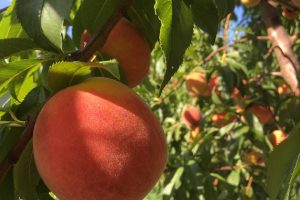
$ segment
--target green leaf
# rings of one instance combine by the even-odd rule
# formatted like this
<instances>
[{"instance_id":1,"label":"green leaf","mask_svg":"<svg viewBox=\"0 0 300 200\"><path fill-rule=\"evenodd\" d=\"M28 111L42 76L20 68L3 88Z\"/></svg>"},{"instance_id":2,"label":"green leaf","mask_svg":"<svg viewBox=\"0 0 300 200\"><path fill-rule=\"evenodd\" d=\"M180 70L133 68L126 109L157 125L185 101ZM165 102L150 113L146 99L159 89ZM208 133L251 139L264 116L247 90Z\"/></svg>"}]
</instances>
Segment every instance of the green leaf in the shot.
<instances>
[{"instance_id":1,"label":"green leaf","mask_svg":"<svg viewBox=\"0 0 300 200\"><path fill-rule=\"evenodd\" d=\"M65 30L63 25L65 17L69 14L72 4L72 0L58 1L60 0L17 0L17 15L23 27L28 35L39 45L43 48L47 50L56 51L62 51L62 38L64 35Z\"/></svg>"},{"instance_id":2,"label":"green leaf","mask_svg":"<svg viewBox=\"0 0 300 200\"><path fill-rule=\"evenodd\" d=\"M0 199L7 200L14 200L16 199L14 195L14 185L13 181L12 170L10 170L6 175L3 181L1 182L0 180Z\"/></svg>"},{"instance_id":3,"label":"green leaf","mask_svg":"<svg viewBox=\"0 0 300 200\"><path fill-rule=\"evenodd\" d=\"M27 37L27 36L20 23L17 17L15 6L15 4L16 0L13 0L10 5L8 9L4 13L2 18L0 22L0 39L15 38L22 38Z\"/></svg>"},{"instance_id":4,"label":"green leaf","mask_svg":"<svg viewBox=\"0 0 300 200\"><path fill-rule=\"evenodd\" d=\"M9 39L0 39L0 59L2 59L17 53L28 50L37 49L37 45L35 45L33 41L28 39L16 38L13 38Z\"/></svg>"},{"instance_id":5,"label":"green leaf","mask_svg":"<svg viewBox=\"0 0 300 200\"><path fill-rule=\"evenodd\" d=\"M48 74L48 82L49 86L53 92L56 92L71 85L76 83L76 80L79 80L79 82L85 79L90 76L91 70L91 69L82 63L80 62L62 62L52 65L51 67Z\"/></svg>"},{"instance_id":6,"label":"green leaf","mask_svg":"<svg viewBox=\"0 0 300 200\"><path fill-rule=\"evenodd\" d=\"M26 119L27 117L27 116L31 115L39 110L44 103L45 103L47 99L50 95L43 87L36 87L28 93L25 98L22 102L18 107L16 111L16 116L21 119Z\"/></svg>"},{"instance_id":7,"label":"green leaf","mask_svg":"<svg viewBox=\"0 0 300 200\"><path fill-rule=\"evenodd\" d=\"M265 141L265 137L263 128L262 124L261 124L256 116L250 113L244 113L244 117L245 117L247 122L248 122L250 129L250 131L254 133L255 137L258 141L263 142Z\"/></svg>"},{"instance_id":8,"label":"green leaf","mask_svg":"<svg viewBox=\"0 0 300 200\"><path fill-rule=\"evenodd\" d=\"M12 147L15 143L22 132L23 130L23 128L17 128L7 127L5 128L1 128L0 135L0 163L6 157L8 153L11 149Z\"/></svg>"},{"instance_id":9,"label":"green leaf","mask_svg":"<svg viewBox=\"0 0 300 200\"><path fill-rule=\"evenodd\" d=\"M152 49L159 38L160 24L160 22L157 16L156 16L154 8L155 0L149 0L145 1L135 1L133 2L133 6L129 9L128 14L130 18L143 32L145 34L149 44L150 44L150 49Z\"/></svg>"},{"instance_id":10,"label":"green leaf","mask_svg":"<svg viewBox=\"0 0 300 200\"><path fill-rule=\"evenodd\" d=\"M178 0L157 0L156 3L155 8L161 22L160 39L161 46L166 60L167 70L163 82L161 86L160 93L161 93L163 89L177 71L179 67L182 63L185 52L191 42L193 31L193 25L192 12L190 8L186 5L184 1Z\"/></svg>"},{"instance_id":11,"label":"green leaf","mask_svg":"<svg viewBox=\"0 0 300 200\"><path fill-rule=\"evenodd\" d=\"M227 14L228 14L233 11L233 9L235 5L235 4L234 0L214 0L214 2L218 10L219 21L220 20L221 20L227 16Z\"/></svg>"},{"instance_id":12,"label":"green leaf","mask_svg":"<svg viewBox=\"0 0 300 200\"><path fill-rule=\"evenodd\" d=\"M44 0L43 5L43 7L41 15L41 26L42 30L46 37L53 45L61 50L62 50L62 43L63 45L62 36L64 36L65 29L64 28L64 19L69 15L73 0L63 0L65 1L57 0Z\"/></svg>"},{"instance_id":13,"label":"green leaf","mask_svg":"<svg viewBox=\"0 0 300 200\"><path fill-rule=\"evenodd\" d=\"M291 132L286 140L282 142L279 146L275 147L268 160L267 165L267 191L271 198L272 199L276 199L281 191L282 193L279 195L283 197L286 196L289 189L294 182L296 177L299 173L299 160L298 160L300 152L299 146L300 136L300 124L298 124Z\"/></svg>"},{"instance_id":14,"label":"green leaf","mask_svg":"<svg viewBox=\"0 0 300 200\"><path fill-rule=\"evenodd\" d=\"M102 29L103 26L112 15L115 11L120 5L123 1L119 0L85 0L82 4L74 20L73 37L78 47L80 43L80 41L81 35L84 29L87 29L91 35L92 34L95 33Z\"/></svg>"},{"instance_id":15,"label":"green leaf","mask_svg":"<svg viewBox=\"0 0 300 200\"><path fill-rule=\"evenodd\" d=\"M283 192L283 196L281 196L281 199L288 200L290 199L290 192L292 187L296 180L296 179L298 176L300 172L300 155L298 155L298 158L296 162L295 167L292 172L291 177L289 181L288 185L285 186L285 192Z\"/></svg>"},{"instance_id":16,"label":"green leaf","mask_svg":"<svg viewBox=\"0 0 300 200\"><path fill-rule=\"evenodd\" d=\"M37 87L37 83L36 78L39 74L38 69L39 71L39 66L29 69L27 73L24 73L24 75L17 78L9 84L10 93L14 99L20 102L22 102L26 96L33 88Z\"/></svg>"},{"instance_id":17,"label":"green leaf","mask_svg":"<svg viewBox=\"0 0 300 200\"><path fill-rule=\"evenodd\" d=\"M22 76L23 73L30 69L34 67L39 67L42 61L44 60L36 59L31 59L29 60L24 60L8 63L0 63L0 71L1 69L0 78L0 94L8 85L8 84L20 76Z\"/></svg>"},{"instance_id":18,"label":"green leaf","mask_svg":"<svg viewBox=\"0 0 300 200\"><path fill-rule=\"evenodd\" d=\"M240 181L240 170L235 170L231 172L227 178L227 182L232 185L237 186L239 185Z\"/></svg>"},{"instance_id":19,"label":"green leaf","mask_svg":"<svg viewBox=\"0 0 300 200\"><path fill-rule=\"evenodd\" d=\"M36 186L39 184L40 178L39 174L35 165L33 155L32 142L29 142L26 147L21 156L19 160L14 167L13 170L14 183L16 196L22 199L37 199L38 195L36 191Z\"/></svg>"},{"instance_id":20,"label":"green leaf","mask_svg":"<svg viewBox=\"0 0 300 200\"><path fill-rule=\"evenodd\" d=\"M169 195L172 193L174 187L178 188L181 183L181 181L180 181L182 174L183 176L184 169L185 168L181 167L179 168L178 168L174 175L172 179L164 189L162 194Z\"/></svg>"},{"instance_id":21,"label":"green leaf","mask_svg":"<svg viewBox=\"0 0 300 200\"><path fill-rule=\"evenodd\" d=\"M113 78L118 79L117 75L115 75L115 72L109 67L100 64L94 63L71 62L61 62L53 65L51 67L48 74L48 82L49 86L53 92L56 92L62 89L72 85L77 84L90 77L94 74L91 73L96 71L94 70L100 70L100 74L99 75Z\"/></svg>"},{"instance_id":22,"label":"green leaf","mask_svg":"<svg viewBox=\"0 0 300 200\"><path fill-rule=\"evenodd\" d=\"M204 31L209 34L211 39L211 43L214 43L217 34L219 23L219 19L218 10L216 6L212 0L193 0L192 6L193 18L196 25Z\"/></svg>"}]
</instances>

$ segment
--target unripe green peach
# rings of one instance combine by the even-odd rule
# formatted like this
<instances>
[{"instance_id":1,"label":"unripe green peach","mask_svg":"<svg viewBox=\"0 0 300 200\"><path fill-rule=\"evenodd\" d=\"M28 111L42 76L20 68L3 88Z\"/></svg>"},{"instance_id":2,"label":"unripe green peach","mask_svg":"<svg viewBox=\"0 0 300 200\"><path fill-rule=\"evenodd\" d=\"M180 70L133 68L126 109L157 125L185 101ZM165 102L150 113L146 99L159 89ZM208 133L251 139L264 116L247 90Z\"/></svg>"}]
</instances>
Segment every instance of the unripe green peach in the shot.
<instances>
[{"instance_id":1,"label":"unripe green peach","mask_svg":"<svg viewBox=\"0 0 300 200\"><path fill-rule=\"evenodd\" d=\"M147 105L127 86L114 80L99 77L90 79L80 84L62 90L53 96L44 106L38 116L34 130L33 141L33 152L38 171L47 186L61 200L142 200L157 181L165 168L167 157L167 146L160 123Z\"/></svg>"},{"instance_id":2,"label":"unripe green peach","mask_svg":"<svg viewBox=\"0 0 300 200\"><path fill-rule=\"evenodd\" d=\"M130 87L133 87L137 85L145 78L148 73L150 64L150 50L147 42L143 34L130 22L126 19L122 18L111 31L104 45L100 51L106 54L115 59L119 62L120 66L124 73Z\"/></svg>"}]
</instances>

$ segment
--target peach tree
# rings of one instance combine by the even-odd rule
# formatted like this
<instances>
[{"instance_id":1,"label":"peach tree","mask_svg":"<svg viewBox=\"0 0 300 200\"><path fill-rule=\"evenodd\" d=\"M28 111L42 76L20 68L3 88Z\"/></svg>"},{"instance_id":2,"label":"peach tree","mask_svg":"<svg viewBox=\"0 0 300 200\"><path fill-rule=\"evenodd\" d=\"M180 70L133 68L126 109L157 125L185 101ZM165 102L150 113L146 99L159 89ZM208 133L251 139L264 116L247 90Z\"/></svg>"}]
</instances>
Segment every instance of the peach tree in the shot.
<instances>
[{"instance_id":1,"label":"peach tree","mask_svg":"<svg viewBox=\"0 0 300 200\"><path fill-rule=\"evenodd\" d=\"M32 147L32 140L36 119L46 102L60 91L83 82L92 77L106 77L130 86L151 108L160 121L168 146L168 162L160 179L147 196L145 200L170 199L300 199L300 184L298 177L300 166L299 160L300 122L299 82L300 28L300 4L298 0L242 0L106 0L12 0L9 6L1 9L0 18L0 164L0 199L8 200L21 199L29 200L42 199L58 199L37 170ZM123 28L115 29L122 20L136 28L138 32L127 31ZM111 123L114 129L131 122L126 120L121 123ZM95 199L105 198L98 195ZM150 65L150 69L142 68ZM137 165L143 167L145 163Z\"/></svg>"}]
</instances>

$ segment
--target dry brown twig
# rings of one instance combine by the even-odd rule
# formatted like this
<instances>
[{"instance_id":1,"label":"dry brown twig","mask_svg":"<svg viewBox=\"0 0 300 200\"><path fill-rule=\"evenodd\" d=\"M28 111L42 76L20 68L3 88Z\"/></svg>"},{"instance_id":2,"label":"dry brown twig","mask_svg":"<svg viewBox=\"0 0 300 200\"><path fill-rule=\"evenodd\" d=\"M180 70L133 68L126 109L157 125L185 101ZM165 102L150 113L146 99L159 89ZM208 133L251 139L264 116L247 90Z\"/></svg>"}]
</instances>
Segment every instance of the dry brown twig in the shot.
<instances>
[{"instance_id":1,"label":"dry brown twig","mask_svg":"<svg viewBox=\"0 0 300 200\"><path fill-rule=\"evenodd\" d=\"M225 45L224 46L223 53L222 62L223 62L227 54L228 47L227 42L228 44L228 35L230 23L230 19L232 15L232 13L229 13L226 18L224 26L223 41Z\"/></svg>"}]
</instances>

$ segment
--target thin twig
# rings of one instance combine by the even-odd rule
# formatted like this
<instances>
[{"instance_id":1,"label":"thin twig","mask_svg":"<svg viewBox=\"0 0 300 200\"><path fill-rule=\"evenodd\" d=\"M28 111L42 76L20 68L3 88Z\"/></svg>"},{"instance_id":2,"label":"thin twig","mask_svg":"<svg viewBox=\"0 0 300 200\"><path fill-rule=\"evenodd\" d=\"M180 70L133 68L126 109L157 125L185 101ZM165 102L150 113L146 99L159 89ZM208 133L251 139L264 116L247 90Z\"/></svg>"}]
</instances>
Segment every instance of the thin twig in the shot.
<instances>
[{"instance_id":1,"label":"thin twig","mask_svg":"<svg viewBox=\"0 0 300 200\"><path fill-rule=\"evenodd\" d=\"M248 196L249 196L250 192L250 190L253 180L253 176L250 176L247 186L245 191L245 195Z\"/></svg>"},{"instance_id":2,"label":"thin twig","mask_svg":"<svg viewBox=\"0 0 300 200\"><path fill-rule=\"evenodd\" d=\"M228 35L230 23L230 19L232 15L232 13L229 13L226 18L224 26L223 41L225 45L224 44L225 49L224 47L223 52L222 61L223 63L225 59L227 54L228 44L227 46L228 42Z\"/></svg>"},{"instance_id":3,"label":"thin twig","mask_svg":"<svg viewBox=\"0 0 300 200\"><path fill-rule=\"evenodd\" d=\"M232 43L227 45L225 45L213 51L205 58L201 64L201 65L207 62L213 58L214 56L220 52L224 51L224 50L237 44L240 43L248 42L251 39L247 38L243 38L236 40ZM258 36L254 39L258 40L262 40L263 41L271 39L267 36Z\"/></svg>"}]
</instances>

